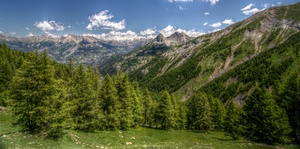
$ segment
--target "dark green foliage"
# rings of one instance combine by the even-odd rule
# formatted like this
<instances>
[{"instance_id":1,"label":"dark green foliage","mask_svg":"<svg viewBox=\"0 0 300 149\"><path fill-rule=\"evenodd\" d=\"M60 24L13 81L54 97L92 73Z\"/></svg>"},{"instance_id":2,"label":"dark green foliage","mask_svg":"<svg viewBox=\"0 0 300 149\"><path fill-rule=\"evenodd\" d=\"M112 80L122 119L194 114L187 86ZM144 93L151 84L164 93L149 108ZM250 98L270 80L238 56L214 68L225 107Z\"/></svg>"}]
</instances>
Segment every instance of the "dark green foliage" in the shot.
<instances>
[{"instance_id":1,"label":"dark green foliage","mask_svg":"<svg viewBox=\"0 0 300 149\"><path fill-rule=\"evenodd\" d=\"M158 102L158 107L156 113L156 124L160 126L161 128L166 129L172 129L176 128L177 124L177 120L176 101L174 101L173 97L166 91L164 91L161 96Z\"/></svg>"},{"instance_id":2,"label":"dark green foliage","mask_svg":"<svg viewBox=\"0 0 300 149\"><path fill-rule=\"evenodd\" d=\"M276 97L275 95L276 100L282 108L286 110L292 130L291 137L292 141L296 142L296 143L300 144L300 95L300 76L299 72L295 72L287 82L284 86L278 82L277 85L274 90Z\"/></svg>"},{"instance_id":3,"label":"dark green foliage","mask_svg":"<svg viewBox=\"0 0 300 149\"><path fill-rule=\"evenodd\" d=\"M218 99L215 98L211 96L208 97L208 99L210 104L211 110L212 115L211 113L211 115L213 124L215 129L218 130L222 130L223 128L224 121L225 115L225 111L223 103Z\"/></svg>"},{"instance_id":4,"label":"dark green foliage","mask_svg":"<svg viewBox=\"0 0 300 149\"><path fill-rule=\"evenodd\" d=\"M62 129L61 123L61 119L58 114L61 110L60 106L58 99L59 94L56 81L54 77L54 69L52 65L51 66L52 61L48 57L46 51L40 56L36 51L33 53L29 53L27 60L26 59L21 68L17 71L16 75L13 80L12 85L12 100L13 112L17 119L17 123L23 127L23 129L27 130L32 133L37 134L48 137L56 137L60 135Z\"/></svg>"},{"instance_id":5,"label":"dark green foliage","mask_svg":"<svg viewBox=\"0 0 300 149\"><path fill-rule=\"evenodd\" d=\"M236 103L232 100L230 100L226 107L226 114L225 118L224 129L225 135L227 135L233 138L234 139L239 139L241 137L242 133L242 108L235 104Z\"/></svg>"},{"instance_id":6,"label":"dark green foliage","mask_svg":"<svg viewBox=\"0 0 300 149\"><path fill-rule=\"evenodd\" d=\"M194 94L188 102L187 107L188 107L187 118L188 128L190 129L199 130L203 130L208 131L212 129L213 129L212 123L213 124L211 115L212 116L210 104L209 104L207 95L204 93L200 93L198 94Z\"/></svg>"},{"instance_id":7,"label":"dark green foliage","mask_svg":"<svg viewBox=\"0 0 300 149\"><path fill-rule=\"evenodd\" d=\"M245 135L246 137L255 141L271 144L275 142L286 142L291 129L290 128L285 110L279 107L271 94L264 88L256 88L249 98L247 98L244 107L245 114L244 118L245 122Z\"/></svg>"}]
</instances>

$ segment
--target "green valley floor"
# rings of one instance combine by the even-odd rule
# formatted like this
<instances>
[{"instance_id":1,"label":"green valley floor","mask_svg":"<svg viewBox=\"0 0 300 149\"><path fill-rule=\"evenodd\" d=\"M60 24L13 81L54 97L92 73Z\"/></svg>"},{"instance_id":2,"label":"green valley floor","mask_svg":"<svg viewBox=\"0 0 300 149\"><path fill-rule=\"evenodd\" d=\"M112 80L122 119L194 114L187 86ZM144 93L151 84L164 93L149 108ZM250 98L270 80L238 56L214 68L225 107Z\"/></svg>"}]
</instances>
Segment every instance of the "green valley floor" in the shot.
<instances>
[{"instance_id":1,"label":"green valley floor","mask_svg":"<svg viewBox=\"0 0 300 149\"><path fill-rule=\"evenodd\" d=\"M263 149L280 148L295 149L300 146L290 145L285 146L281 145L277 146L272 146L253 142L245 140L232 140L231 138L224 136L224 132L208 132L173 130L168 130L170 131L144 128L133 129L126 131L102 131L91 133L87 133L79 131L65 130L65 135L57 140L43 139L37 137L20 131L20 127L12 125L13 117L8 111L0 111L0 149L20 148L25 149L40 149L44 148L59 149L69 149L92 148L180 148L178 149L188 148L222 149L226 148L231 149L241 148L246 149Z\"/></svg>"}]
</instances>

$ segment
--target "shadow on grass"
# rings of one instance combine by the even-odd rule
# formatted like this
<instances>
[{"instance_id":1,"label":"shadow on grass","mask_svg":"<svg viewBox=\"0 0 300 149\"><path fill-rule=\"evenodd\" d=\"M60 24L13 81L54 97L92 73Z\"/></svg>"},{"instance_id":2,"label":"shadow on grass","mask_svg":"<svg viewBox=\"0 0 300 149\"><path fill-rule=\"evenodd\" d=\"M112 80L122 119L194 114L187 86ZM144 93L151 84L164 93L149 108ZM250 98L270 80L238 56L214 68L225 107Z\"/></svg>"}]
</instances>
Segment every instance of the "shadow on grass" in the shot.
<instances>
[{"instance_id":1,"label":"shadow on grass","mask_svg":"<svg viewBox=\"0 0 300 149\"><path fill-rule=\"evenodd\" d=\"M214 139L221 141L237 141L231 138L223 138L215 137L211 137Z\"/></svg>"}]
</instances>

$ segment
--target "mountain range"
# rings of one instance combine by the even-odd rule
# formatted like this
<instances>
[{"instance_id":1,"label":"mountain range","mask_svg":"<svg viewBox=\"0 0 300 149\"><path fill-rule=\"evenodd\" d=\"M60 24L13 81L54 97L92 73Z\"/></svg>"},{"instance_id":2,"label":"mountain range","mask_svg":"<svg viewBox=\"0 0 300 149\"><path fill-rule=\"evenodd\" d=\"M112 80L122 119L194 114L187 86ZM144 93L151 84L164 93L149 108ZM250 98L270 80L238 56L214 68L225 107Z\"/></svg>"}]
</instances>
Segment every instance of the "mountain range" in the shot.
<instances>
[{"instance_id":1,"label":"mountain range","mask_svg":"<svg viewBox=\"0 0 300 149\"><path fill-rule=\"evenodd\" d=\"M103 40L90 36L85 36L69 35L60 37L44 36L20 37L22 38L2 36L0 34L0 43L6 43L8 47L25 52L28 52L36 49L40 51L47 49L50 56L59 62L64 62L62 63L68 62L71 57L76 63L83 63L88 64L97 63L101 62L110 57L114 55L123 54L127 53L135 49L144 45L150 41L150 39L126 40L127 41L107 40Z\"/></svg>"},{"instance_id":2,"label":"mountain range","mask_svg":"<svg viewBox=\"0 0 300 149\"><path fill-rule=\"evenodd\" d=\"M176 33L167 38L160 34L151 42L125 55L113 58L104 63L99 64L100 71L104 74L114 74L121 71L129 73L131 79L139 82L141 86L145 87L152 91L161 92L159 91L167 90L174 93L183 100L187 99L196 92L202 91L222 99L227 99L234 98L238 100L244 99L255 85L260 84L268 88L272 86L276 80L285 81L293 72L299 72L300 68L299 48L300 40L300 2L296 4L270 8L256 14L247 19L234 24L223 30L204 35L196 38L190 38L181 33Z\"/></svg>"}]
</instances>

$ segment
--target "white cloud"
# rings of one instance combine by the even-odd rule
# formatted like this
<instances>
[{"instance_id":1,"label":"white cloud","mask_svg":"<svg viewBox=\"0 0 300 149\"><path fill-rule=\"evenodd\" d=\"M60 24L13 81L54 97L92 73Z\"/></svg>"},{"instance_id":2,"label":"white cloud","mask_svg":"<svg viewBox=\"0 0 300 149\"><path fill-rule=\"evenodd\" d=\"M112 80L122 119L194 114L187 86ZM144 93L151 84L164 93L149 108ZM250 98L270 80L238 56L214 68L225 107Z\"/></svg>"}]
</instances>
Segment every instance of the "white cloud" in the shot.
<instances>
[{"instance_id":1,"label":"white cloud","mask_svg":"<svg viewBox=\"0 0 300 149\"><path fill-rule=\"evenodd\" d=\"M267 8L272 5L268 3L261 4L262 8L263 6L265 10Z\"/></svg>"},{"instance_id":2,"label":"white cloud","mask_svg":"<svg viewBox=\"0 0 300 149\"><path fill-rule=\"evenodd\" d=\"M202 1L208 2L212 3L210 4L212 5L216 4L219 0L204 0Z\"/></svg>"},{"instance_id":3,"label":"white cloud","mask_svg":"<svg viewBox=\"0 0 300 149\"><path fill-rule=\"evenodd\" d=\"M99 39L110 40L130 40L139 39L143 38L139 36L134 32L130 30L126 32L112 31L108 32L110 33L96 34L83 34L83 36L91 36Z\"/></svg>"},{"instance_id":4,"label":"white cloud","mask_svg":"<svg viewBox=\"0 0 300 149\"><path fill-rule=\"evenodd\" d=\"M123 20L119 22L115 22L109 21L114 17L111 13L110 15L108 10L104 10L97 14L95 14L91 16L89 16L89 20L90 22L86 28L89 30L98 29L98 28L112 30L116 31L125 29L126 25L125 20Z\"/></svg>"},{"instance_id":5,"label":"white cloud","mask_svg":"<svg viewBox=\"0 0 300 149\"><path fill-rule=\"evenodd\" d=\"M283 3L281 2L277 2L278 5L281 5Z\"/></svg>"},{"instance_id":6,"label":"white cloud","mask_svg":"<svg viewBox=\"0 0 300 149\"><path fill-rule=\"evenodd\" d=\"M35 35L31 33L30 33L26 36L31 37Z\"/></svg>"},{"instance_id":7,"label":"white cloud","mask_svg":"<svg viewBox=\"0 0 300 149\"><path fill-rule=\"evenodd\" d=\"M241 12L246 15L251 15L261 11L263 11L257 8L254 8L252 9Z\"/></svg>"},{"instance_id":8,"label":"white cloud","mask_svg":"<svg viewBox=\"0 0 300 149\"><path fill-rule=\"evenodd\" d=\"M143 31L140 31L140 34L144 36L152 35L156 33L156 30L151 29L147 29Z\"/></svg>"},{"instance_id":9,"label":"white cloud","mask_svg":"<svg viewBox=\"0 0 300 149\"><path fill-rule=\"evenodd\" d=\"M193 0L167 0L170 2L193 2Z\"/></svg>"},{"instance_id":10,"label":"white cloud","mask_svg":"<svg viewBox=\"0 0 300 149\"><path fill-rule=\"evenodd\" d=\"M59 31L61 31L65 29L65 28L62 23L58 22L56 22L52 20L50 21L46 20L41 22L36 22L34 25L42 30L46 33L46 32L54 30Z\"/></svg>"},{"instance_id":11,"label":"white cloud","mask_svg":"<svg viewBox=\"0 0 300 149\"><path fill-rule=\"evenodd\" d=\"M189 30L187 30L181 29L180 28L175 31L180 32L182 32L186 34L191 37L196 37L206 34L205 32L201 31L196 31L195 29Z\"/></svg>"},{"instance_id":12,"label":"white cloud","mask_svg":"<svg viewBox=\"0 0 300 149\"><path fill-rule=\"evenodd\" d=\"M182 11L184 8L182 6L178 6L180 11Z\"/></svg>"},{"instance_id":13,"label":"white cloud","mask_svg":"<svg viewBox=\"0 0 300 149\"><path fill-rule=\"evenodd\" d=\"M29 30L28 26L27 28L26 26L26 30Z\"/></svg>"},{"instance_id":14,"label":"white cloud","mask_svg":"<svg viewBox=\"0 0 300 149\"><path fill-rule=\"evenodd\" d=\"M210 30L210 34L212 32L216 32L222 30L218 28L219 29L215 29L211 31Z\"/></svg>"},{"instance_id":15,"label":"white cloud","mask_svg":"<svg viewBox=\"0 0 300 149\"><path fill-rule=\"evenodd\" d=\"M251 9L255 4L254 4L251 3L240 10L245 11Z\"/></svg>"},{"instance_id":16,"label":"white cloud","mask_svg":"<svg viewBox=\"0 0 300 149\"><path fill-rule=\"evenodd\" d=\"M219 22L211 24L210 25L210 26L216 28L221 26L222 24Z\"/></svg>"},{"instance_id":17,"label":"white cloud","mask_svg":"<svg viewBox=\"0 0 300 149\"><path fill-rule=\"evenodd\" d=\"M204 15L209 15L210 13L209 12L205 12Z\"/></svg>"},{"instance_id":18,"label":"white cloud","mask_svg":"<svg viewBox=\"0 0 300 149\"><path fill-rule=\"evenodd\" d=\"M12 32L9 34L15 35L18 33L16 32Z\"/></svg>"},{"instance_id":19,"label":"white cloud","mask_svg":"<svg viewBox=\"0 0 300 149\"><path fill-rule=\"evenodd\" d=\"M191 37L195 37L205 34L205 32L201 31L196 31L195 29L189 30L179 29L181 28L175 29L173 26L169 25L168 26L160 31L159 32L163 34L165 37L166 35L166 37L171 35L176 32L182 32L186 34Z\"/></svg>"},{"instance_id":20,"label":"white cloud","mask_svg":"<svg viewBox=\"0 0 300 149\"><path fill-rule=\"evenodd\" d=\"M226 24L230 25L235 23L233 21L232 19L226 19L221 23Z\"/></svg>"},{"instance_id":21,"label":"white cloud","mask_svg":"<svg viewBox=\"0 0 300 149\"><path fill-rule=\"evenodd\" d=\"M4 32L0 31L0 34L4 34Z\"/></svg>"},{"instance_id":22,"label":"white cloud","mask_svg":"<svg viewBox=\"0 0 300 149\"><path fill-rule=\"evenodd\" d=\"M208 22L206 22L202 25L204 26L208 25Z\"/></svg>"}]
</instances>

